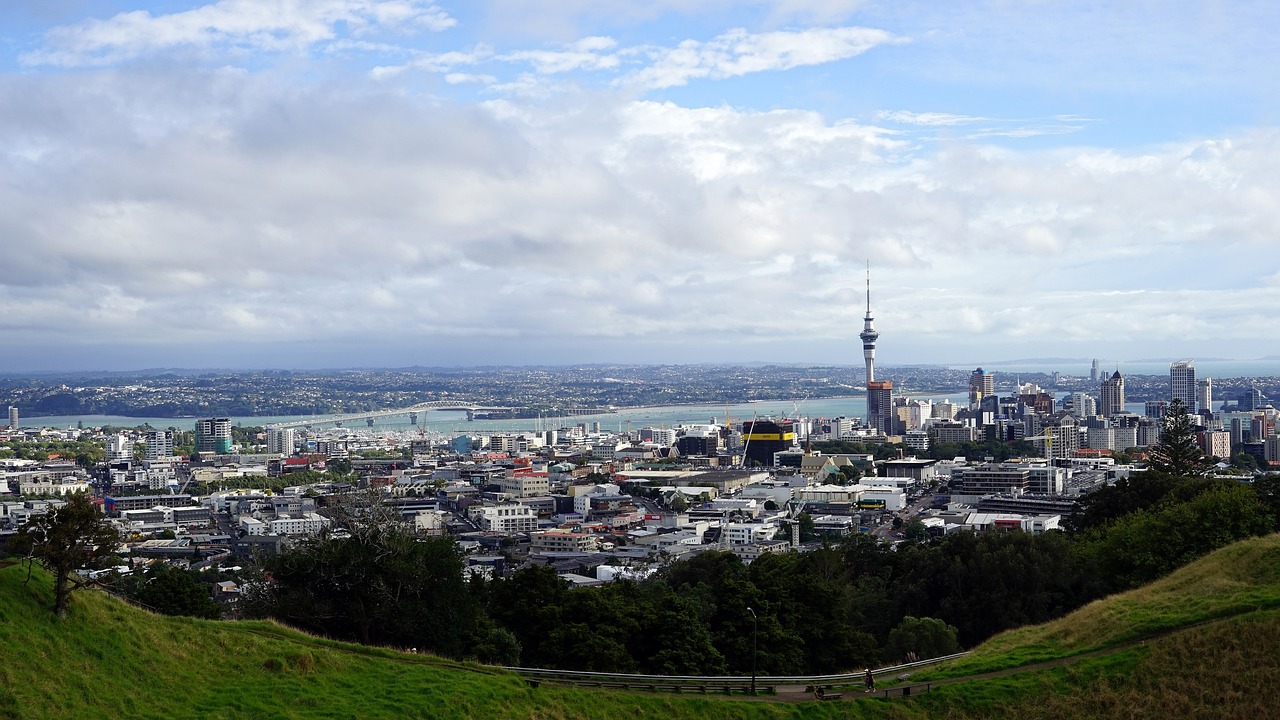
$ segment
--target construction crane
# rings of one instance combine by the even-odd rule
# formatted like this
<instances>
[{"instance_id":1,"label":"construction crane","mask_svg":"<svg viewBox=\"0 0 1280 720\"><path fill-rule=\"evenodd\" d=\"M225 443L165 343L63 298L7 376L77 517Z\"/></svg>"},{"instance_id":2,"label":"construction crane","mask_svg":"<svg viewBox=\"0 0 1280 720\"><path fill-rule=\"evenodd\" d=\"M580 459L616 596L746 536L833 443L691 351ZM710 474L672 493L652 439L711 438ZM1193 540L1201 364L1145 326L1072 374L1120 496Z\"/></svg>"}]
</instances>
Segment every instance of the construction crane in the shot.
<instances>
[{"instance_id":1,"label":"construction crane","mask_svg":"<svg viewBox=\"0 0 1280 720\"><path fill-rule=\"evenodd\" d=\"M788 509L786 518L782 520L783 524L790 526L791 536L791 547L798 548L800 544L800 518L807 501L801 501L797 502L793 499L787 502Z\"/></svg>"},{"instance_id":2,"label":"construction crane","mask_svg":"<svg viewBox=\"0 0 1280 720\"><path fill-rule=\"evenodd\" d=\"M1044 429L1044 434L1040 435L1022 438L1022 440L1026 441L1045 440L1045 458L1052 460L1053 456L1052 451L1052 427L1046 426Z\"/></svg>"},{"instance_id":3,"label":"construction crane","mask_svg":"<svg viewBox=\"0 0 1280 720\"><path fill-rule=\"evenodd\" d=\"M757 413L753 413L752 422L752 433L744 433L746 439L743 446L741 464L743 467L747 467L747 453L749 449L751 436L754 432L755 423L758 415ZM730 423L728 426L730 432L732 432L732 427Z\"/></svg>"}]
</instances>

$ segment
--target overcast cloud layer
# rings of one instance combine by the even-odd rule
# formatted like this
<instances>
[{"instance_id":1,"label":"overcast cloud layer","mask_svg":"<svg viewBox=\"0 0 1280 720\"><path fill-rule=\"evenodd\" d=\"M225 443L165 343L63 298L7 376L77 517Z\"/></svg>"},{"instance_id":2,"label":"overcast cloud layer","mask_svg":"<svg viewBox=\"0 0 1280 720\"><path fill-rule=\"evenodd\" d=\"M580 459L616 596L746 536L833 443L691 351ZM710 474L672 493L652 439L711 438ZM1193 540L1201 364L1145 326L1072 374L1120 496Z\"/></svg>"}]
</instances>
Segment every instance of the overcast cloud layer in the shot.
<instances>
[{"instance_id":1,"label":"overcast cloud layer","mask_svg":"<svg viewBox=\"0 0 1280 720\"><path fill-rule=\"evenodd\" d=\"M868 260L883 363L952 362L1042 356L1210 356L1246 358L1280 354L1280 146L1278 55L1264 28L1280 27L1271 3L1133 3L1116 10L1067 2L873 3L808 0L431 3L418 0L214 0L210 2L30 2L0 10L0 370L527 363L760 361L857 363Z\"/></svg>"}]
</instances>

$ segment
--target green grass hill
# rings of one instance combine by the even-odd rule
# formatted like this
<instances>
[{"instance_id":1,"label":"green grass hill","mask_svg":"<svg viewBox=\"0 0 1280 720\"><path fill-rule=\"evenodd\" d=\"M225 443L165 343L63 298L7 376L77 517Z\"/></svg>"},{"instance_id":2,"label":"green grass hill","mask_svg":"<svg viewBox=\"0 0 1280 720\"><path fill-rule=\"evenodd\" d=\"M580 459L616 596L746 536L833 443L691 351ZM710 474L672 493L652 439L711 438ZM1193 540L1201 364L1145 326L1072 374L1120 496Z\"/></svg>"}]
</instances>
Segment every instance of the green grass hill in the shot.
<instances>
[{"instance_id":1,"label":"green grass hill","mask_svg":"<svg viewBox=\"0 0 1280 720\"><path fill-rule=\"evenodd\" d=\"M51 578L37 571L25 585L26 569L17 565L0 569L0 718L644 718L1026 718L1280 718L1280 534L1226 547L1147 587L1098 601L1054 622L1007 632L978 647L969 657L912 675L911 684L932 683L931 691L905 699L874 699L851 692L838 702L817 703L798 693L755 699L613 691L548 685L532 688L518 677L487 667L318 639L271 623L205 621L152 615L99 592L85 591L75 595L68 617L57 619L49 610Z\"/></svg>"}]
</instances>

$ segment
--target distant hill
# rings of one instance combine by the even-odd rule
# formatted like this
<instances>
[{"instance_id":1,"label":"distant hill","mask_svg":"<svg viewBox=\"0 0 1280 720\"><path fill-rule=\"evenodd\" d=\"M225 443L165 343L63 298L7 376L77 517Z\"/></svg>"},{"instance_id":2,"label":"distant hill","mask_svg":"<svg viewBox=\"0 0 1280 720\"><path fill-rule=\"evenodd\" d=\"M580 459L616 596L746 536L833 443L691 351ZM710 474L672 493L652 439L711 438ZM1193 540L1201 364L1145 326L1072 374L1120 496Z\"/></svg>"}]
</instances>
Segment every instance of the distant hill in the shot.
<instances>
[{"instance_id":1,"label":"distant hill","mask_svg":"<svg viewBox=\"0 0 1280 720\"><path fill-rule=\"evenodd\" d=\"M663 718L934 718L1016 717L1021 718L1280 718L1276 700L1280 674L1280 534L1226 547L1147 587L1095 602L1057 621L1000 634L964 658L909 677L911 684L931 683L931 692L906 699L874 699L853 691L837 702L817 703L798 693L754 700L560 687L544 683L536 688L500 669L318 639L270 623L205 621L155 616L99 592L82 592L74 598L70 615L61 621L49 613L50 577L38 571L25 586L22 566L0 568L0 718Z\"/></svg>"}]
</instances>

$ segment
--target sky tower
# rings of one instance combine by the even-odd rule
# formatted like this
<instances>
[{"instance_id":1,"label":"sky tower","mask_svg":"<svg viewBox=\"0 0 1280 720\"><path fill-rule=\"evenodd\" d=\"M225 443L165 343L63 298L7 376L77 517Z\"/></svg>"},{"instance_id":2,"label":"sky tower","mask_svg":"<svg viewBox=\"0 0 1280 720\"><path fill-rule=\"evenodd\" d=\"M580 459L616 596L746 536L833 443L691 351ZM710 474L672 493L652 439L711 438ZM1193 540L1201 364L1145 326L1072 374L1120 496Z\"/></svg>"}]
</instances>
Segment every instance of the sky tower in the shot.
<instances>
[{"instance_id":1,"label":"sky tower","mask_svg":"<svg viewBox=\"0 0 1280 720\"><path fill-rule=\"evenodd\" d=\"M862 341L866 370L866 379L868 383L875 380L874 371L875 344L880 334L873 328L873 318L870 305L870 290L869 267L868 262L867 277L867 307L864 322L864 330L859 334Z\"/></svg>"}]
</instances>

